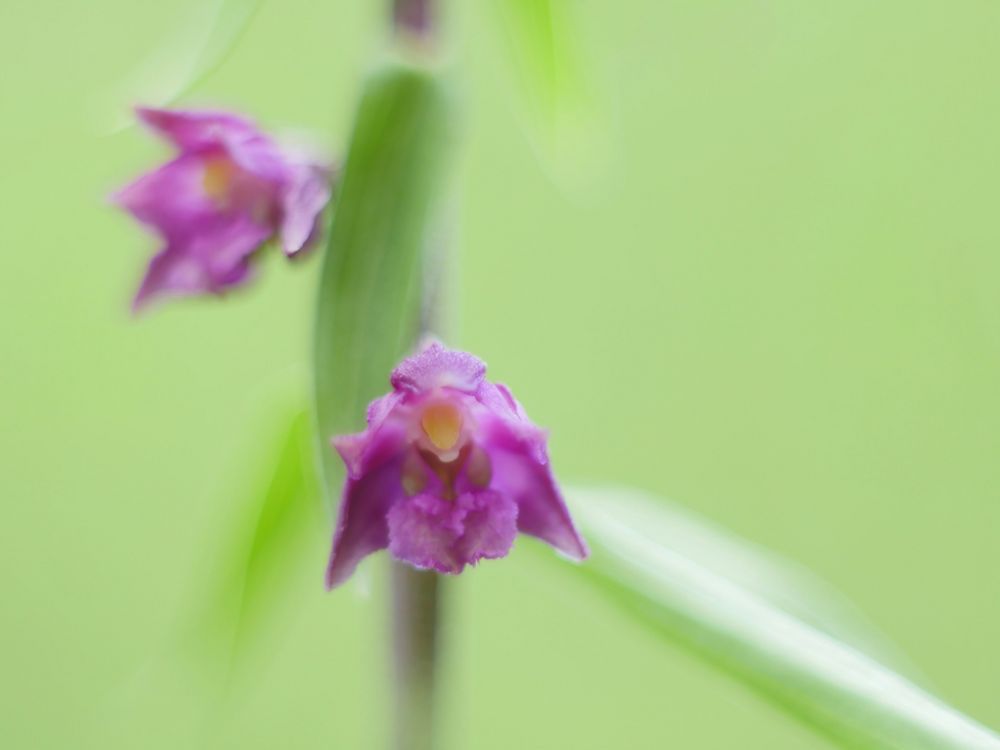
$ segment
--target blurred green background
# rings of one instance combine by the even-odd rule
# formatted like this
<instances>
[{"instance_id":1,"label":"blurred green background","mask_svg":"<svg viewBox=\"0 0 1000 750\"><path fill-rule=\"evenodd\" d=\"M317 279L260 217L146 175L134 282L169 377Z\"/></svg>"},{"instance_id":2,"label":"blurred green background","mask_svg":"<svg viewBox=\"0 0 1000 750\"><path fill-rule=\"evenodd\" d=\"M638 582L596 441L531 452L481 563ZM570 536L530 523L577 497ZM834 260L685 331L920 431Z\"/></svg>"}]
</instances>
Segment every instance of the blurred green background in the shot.
<instances>
[{"instance_id":1,"label":"blurred green background","mask_svg":"<svg viewBox=\"0 0 1000 750\"><path fill-rule=\"evenodd\" d=\"M554 465L564 479L626 482L663 494L815 570L848 594L904 650L942 697L984 723L1000 727L1000 483L997 440L1000 370L1000 6L982 2L633 2L574 6L601 127L582 180L556 181L529 137L516 73L494 3L449 3L452 61L464 116L452 207L460 289L458 344L482 355L551 434ZM322 592L322 560L296 601L297 617L263 632L247 677L221 708L206 703L169 647L217 575L229 519L245 514L255 481L266 473L277 406L307 366L317 257L292 269L269 262L252 290L225 300L169 304L137 320L127 316L128 302L154 240L105 204L109 190L161 158L165 150L136 128L111 132L127 101L120 92L138 65L197 14L198 2L4 2L0 7L0 199L3 224L0 319L2 345L0 743L11 748L177 748L204 731L212 748L379 748L386 737L384 559L371 566L372 586ZM669 648L520 540L512 557L450 581L443 727L446 748L821 748L826 743L685 653ZM381 47L379 3L265 0L233 53L181 102L235 106L273 128L309 130L333 151L343 150L360 81Z\"/></svg>"}]
</instances>

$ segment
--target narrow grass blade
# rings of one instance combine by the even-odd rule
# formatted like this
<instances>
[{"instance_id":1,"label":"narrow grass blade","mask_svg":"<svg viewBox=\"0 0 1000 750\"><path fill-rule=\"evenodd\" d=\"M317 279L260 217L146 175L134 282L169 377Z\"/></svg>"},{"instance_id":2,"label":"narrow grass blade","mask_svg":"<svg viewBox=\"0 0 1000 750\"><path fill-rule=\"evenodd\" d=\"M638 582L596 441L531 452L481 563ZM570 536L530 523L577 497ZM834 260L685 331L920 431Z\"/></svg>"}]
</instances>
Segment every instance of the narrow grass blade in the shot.
<instances>
[{"instance_id":1,"label":"narrow grass blade","mask_svg":"<svg viewBox=\"0 0 1000 750\"><path fill-rule=\"evenodd\" d=\"M674 545L656 531L670 525L669 513L662 512L658 503L629 490L609 488L568 492L568 498L594 553L590 562L573 568L666 638L723 669L773 701L781 709L847 747L922 750L1000 750L1000 737L952 708L870 656L793 613L757 588L738 582L743 574L697 561L681 546Z\"/></svg>"},{"instance_id":2,"label":"narrow grass blade","mask_svg":"<svg viewBox=\"0 0 1000 750\"><path fill-rule=\"evenodd\" d=\"M570 0L494 0L497 8L524 96L531 134L542 155L560 181L582 182L595 171L602 150L599 135L598 109L595 105L592 77L589 72L576 16L577 4Z\"/></svg>"},{"instance_id":3,"label":"narrow grass blade","mask_svg":"<svg viewBox=\"0 0 1000 750\"><path fill-rule=\"evenodd\" d=\"M105 105L110 113L109 133L119 132L135 122L131 107L137 103L155 106L169 106L202 82L223 63L235 48L259 8L262 0L212 0L196 6L184 23L164 35L160 43L153 48L142 61L133 66L126 80L119 82L114 90L108 93Z\"/></svg>"},{"instance_id":4,"label":"narrow grass blade","mask_svg":"<svg viewBox=\"0 0 1000 750\"><path fill-rule=\"evenodd\" d=\"M854 603L827 582L804 567L761 546L741 538L674 502L632 488L573 487L572 496L577 503L600 508L606 497L613 494L615 517L630 527L642 529L644 535L658 545L671 550L715 574L723 577L779 609L912 676L919 672L889 638L872 624Z\"/></svg>"},{"instance_id":5,"label":"narrow grass blade","mask_svg":"<svg viewBox=\"0 0 1000 750\"><path fill-rule=\"evenodd\" d=\"M248 503L245 514L232 522L229 539L220 543L217 557L221 576L196 624L191 645L196 653L200 651L217 663L221 653L230 655L219 666L239 672L259 641L289 613L288 603L296 591L320 587L322 562L325 549L324 521L313 451L313 430L304 409L290 420L279 453L261 477L257 503Z\"/></svg>"},{"instance_id":6,"label":"narrow grass blade","mask_svg":"<svg viewBox=\"0 0 1000 750\"><path fill-rule=\"evenodd\" d=\"M227 518L205 552L190 594L190 610L162 648L137 665L107 697L103 707L105 724L117 731L125 714L146 716L147 729L177 747L208 747L205 743L234 705L229 701L239 688L247 686L272 651L266 646L279 639L293 621L304 593L321 591L323 562L327 549L326 525L319 491L313 446L313 429L304 408L285 408L288 399L282 399L281 414L263 421L262 442L253 444L242 458L247 479L239 491L240 509ZM172 707L169 717L162 713L164 701ZM301 402L301 392L293 400Z\"/></svg>"}]
</instances>

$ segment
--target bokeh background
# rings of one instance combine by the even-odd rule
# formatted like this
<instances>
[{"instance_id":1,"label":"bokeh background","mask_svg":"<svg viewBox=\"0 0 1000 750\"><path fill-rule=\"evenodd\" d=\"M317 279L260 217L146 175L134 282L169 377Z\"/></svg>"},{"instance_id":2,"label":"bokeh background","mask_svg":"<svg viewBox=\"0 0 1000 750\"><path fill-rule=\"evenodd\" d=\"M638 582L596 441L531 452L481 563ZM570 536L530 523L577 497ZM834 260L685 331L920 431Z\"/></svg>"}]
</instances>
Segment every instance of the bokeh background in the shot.
<instances>
[{"instance_id":1,"label":"bokeh background","mask_svg":"<svg viewBox=\"0 0 1000 750\"><path fill-rule=\"evenodd\" d=\"M451 205L460 292L457 344L481 354L551 434L555 466L564 479L626 482L655 491L811 568L848 594L905 653L942 697L984 723L1000 727L1000 483L996 427L1000 418L1000 6L983 2L631 2L574 5L582 53L598 111L592 158L569 181L558 178L533 139L497 3L451 3L449 36L464 116ZM0 744L12 748L183 748L203 729L219 748L378 748L386 737L384 561L370 566L370 584L324 594L320 575L296 597L296 617L264 631L242 685L216 708L191 684L169 646L214 577L230 519L240 516L280 437L276 412L307 366L317 259L290 268L268 262L253 290L224 300L171 304L134 320L127 304L154 241L104 202L113 187L162 157L165 150L138 129L114 130L138 65L198 15L196 0L153 3L4 0L0 8L0 326L2 398L0 441ZM449 583L443 728L446 748L822 748L826 743L724 677L635 624L522 540L508 562L487 564ZM274 128L305 130L336 153L344 146L361 77L381 49L381 7L372 1L265 0L236 47L182 102L234 106Z\"/></svg>"}]
</instances>

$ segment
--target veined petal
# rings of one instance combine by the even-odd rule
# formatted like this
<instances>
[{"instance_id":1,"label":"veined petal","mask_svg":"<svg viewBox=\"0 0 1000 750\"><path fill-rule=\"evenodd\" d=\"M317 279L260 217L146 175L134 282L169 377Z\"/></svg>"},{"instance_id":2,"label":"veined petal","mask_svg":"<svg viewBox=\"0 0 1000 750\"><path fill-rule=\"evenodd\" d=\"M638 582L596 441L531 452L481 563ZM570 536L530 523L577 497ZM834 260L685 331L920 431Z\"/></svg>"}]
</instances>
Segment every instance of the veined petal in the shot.
<instances>
[{"instance_id":1,"label":"veined petal","mask_svg":"<svg viewBox=\"0 0 1000 750\"><path fill-rule=\"evenodd\" d=\"M344 488L332 550L326 574L326 584L328 589L338 586L350 577L361 560L368 555L389 545L389 534L387 516L393 506L404 497L401 482L402 457L387 462L358 478L348 478Z\"/></svg>"}]
</instances>

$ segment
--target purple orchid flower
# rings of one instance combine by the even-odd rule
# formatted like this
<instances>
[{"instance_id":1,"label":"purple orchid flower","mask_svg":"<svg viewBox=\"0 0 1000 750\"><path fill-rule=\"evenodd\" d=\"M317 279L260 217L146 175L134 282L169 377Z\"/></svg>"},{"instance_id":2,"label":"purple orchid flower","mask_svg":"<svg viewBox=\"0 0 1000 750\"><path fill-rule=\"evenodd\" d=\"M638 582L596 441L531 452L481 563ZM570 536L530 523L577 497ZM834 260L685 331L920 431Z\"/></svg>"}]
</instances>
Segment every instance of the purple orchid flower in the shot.
<instances>
[{"instance_id":1,"label":"purple orchid flower","mask_svg":"<svg viewBox=\"0 0 1000 750\"><path fill-rule=\"evenodd\" d=\"M155 229L166 245L152 258L132 306L136 310L155 297L208 293L219 294L250 279L252 254L267 241L276 235L289 258L308 248L318 236L320 215L330 196L329 169L286 152L248 120L229 113L136 108L137 116L144 124L178 148L180 154L165 165L138 178L115 195L113 200L143 223Z\"/></svg>"},{"instance_id":2,"label":"purple orchid flower","mask_svg":"<svg viewBox=\"0 0 1000 750\"><path fill-rule=\"evenodd\" d=\"M547 462L546 433L532 423L506 387L485 380L485 364L473 355L448 349L435 341L397 367L391 377L393 391L369 404L366 431L332 439L348 470L326 581L330 589L348 580L362 557L386 547L395 558L419 568L457 575L466 565L507 556L518 531L538 537L569 557L582 561L589 551L575 528Z\"/></svg>"}]
</instances>

